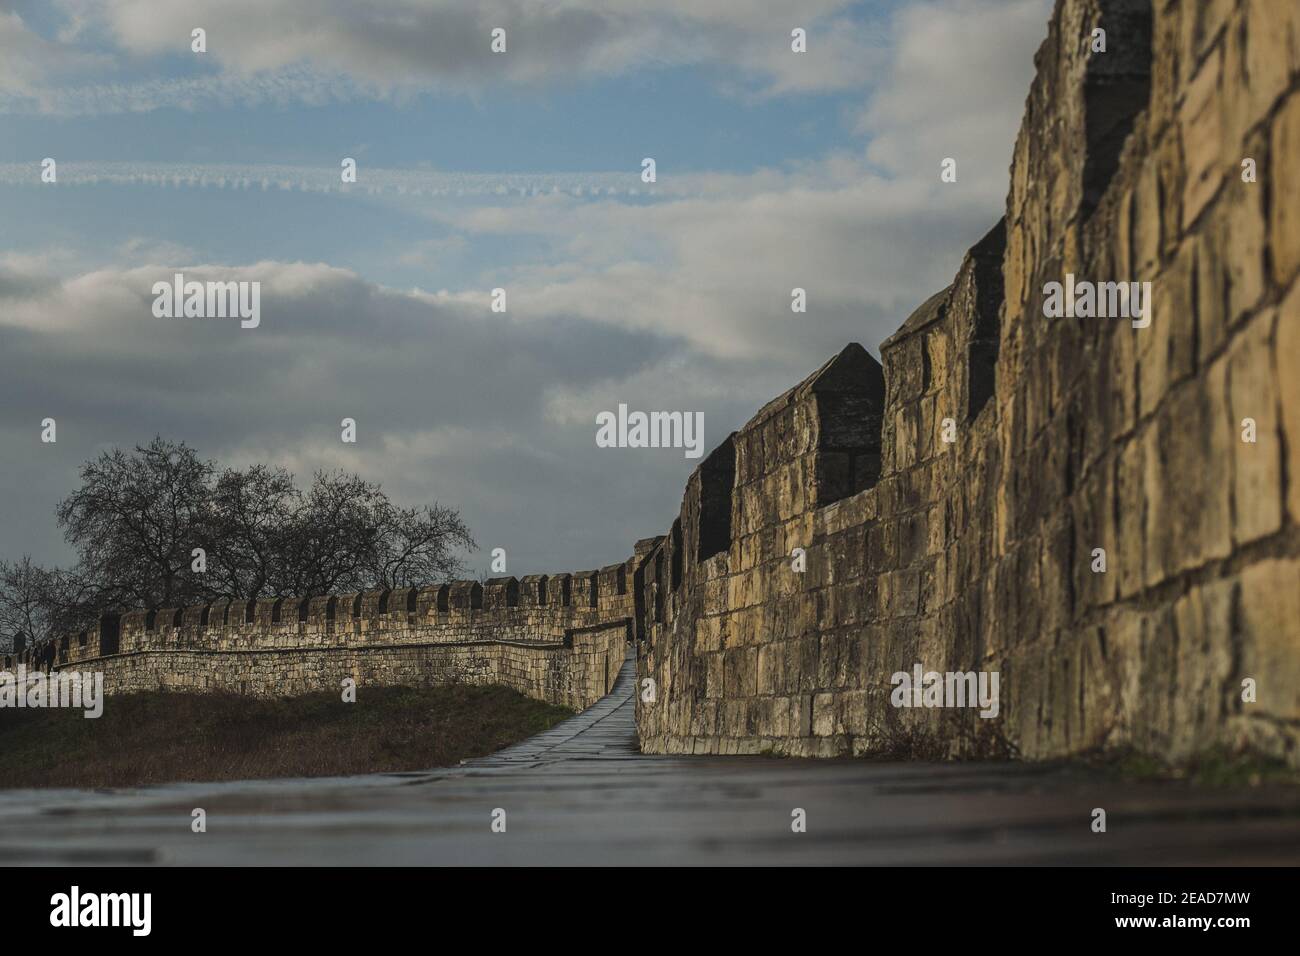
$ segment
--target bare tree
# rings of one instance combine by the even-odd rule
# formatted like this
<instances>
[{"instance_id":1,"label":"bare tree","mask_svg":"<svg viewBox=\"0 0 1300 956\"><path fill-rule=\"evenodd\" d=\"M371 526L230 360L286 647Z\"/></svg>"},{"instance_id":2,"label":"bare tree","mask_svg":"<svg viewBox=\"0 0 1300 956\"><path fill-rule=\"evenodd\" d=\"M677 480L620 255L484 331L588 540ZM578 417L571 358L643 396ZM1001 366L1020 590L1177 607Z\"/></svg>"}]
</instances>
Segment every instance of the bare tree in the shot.
<instances>
[{"instance_id":1,"label":"bare tree","mask_svg":"<svg viewBox=\"0 0 1300 956\"><path fill-rule=\"evenodd\" d=\"M12 648L14 637L21 632L33 645L46 641L55 634L82 630L94 626L98 615L98 607L94 602L94 590L86 588L83 582L75 575L57 568L48 568L33 562L28 555L16 561L0 561L0 640L6 648Z\"/></svg>"},{"instance_id":2,"label":"bare tree","mask_svg":"<svg viewBox=\"0 0 1300 956\"><path fill-rule=\"evenodd\" d=\"M443 580L464 570L457 551L476 547L457 511L439 505L411 508L395 506L378 485L344 472L319 472L304 492L287 470L260 465L220 471L185 444L158 439L129 453L115 449L82 466L82 486L61 502L56 515L68 542L78 550L78 563L69 572L40 568L27 560L2 566L7 576L0 586L0 628L37 635L89 627L101 609L116 607L170 608L222 597L243 600L265 597L311 596L371 588L396 588ZM206 565L201 574L192 567L194 548L203 547Z\"/></svg>"},{"instance_id":3,"label":"bare tree","mask_svg":"<svg viewBox=\"0 0 1300 956\"><path fill-rule=\"evenodd\" d=\"M285 558L286 542L295 532L295 522L302 506L301 495L290 473L283 469L255 465L245 470L228 469L221 474L213 488L208 516L204 523L203 538L205 551L213 557L204 580L212 596L248 599L266 594L278 575L279 566Z\"/></svg>"},{"instance_id":4,"label":"bare tree","mask_svg":"<svg viewBox=\"0 0 1300 956\"><path fill-rule=\"evenodd\" d=\"M34 642L45 640L52 634L55 626L51 612L51 596L53 571L32 563L29 556L25 555L17 561L0 561L0 634L7 651L12 649L14 636L21 633Z\"/></svg>"},{"instance_id":5,"label":"bare tree","mask_svg":"<svg viewBox=\"0 0 1300 956\"><path fill-rule=\"evenodd\" d=\"M76 572L101 603L151 607L175 606L197 597L204 589L191 570L192 550L202 539L210 502L209 488L214 468L183 443L174 443L158 438L131 454L116 449L82 465L82 486L59 504L56 516L68 542L80 551Z\"/></svg>"},{"instance_id":6,"label":"bare tree","mask_svg":"<svg viewBox=\"0 0 1300 956\"><path fill-rule=\"evenodd\" d=\"M397 508L386 502L375 520L379 531L375 548L367 569L369 578L382 588L404 588L453 577L463 572L464 566L455 553L456 548L474 550L477 545L457 512L436 504L422 508Z\"/></svg>"},{"instance_id":7,"label":"bare tree","mask_svg":"<svg viewBox=\"0 0 1300 956\"><path fill-rule=\"evenodd\" d=\"M318 472L291 522L292 530L282 540L283 549L271 587L275 595L316 595L375 586L376 582L366 573L382 532L376 518L389 503L380 488L353 474Z\"/></svg>"}]
</instances>

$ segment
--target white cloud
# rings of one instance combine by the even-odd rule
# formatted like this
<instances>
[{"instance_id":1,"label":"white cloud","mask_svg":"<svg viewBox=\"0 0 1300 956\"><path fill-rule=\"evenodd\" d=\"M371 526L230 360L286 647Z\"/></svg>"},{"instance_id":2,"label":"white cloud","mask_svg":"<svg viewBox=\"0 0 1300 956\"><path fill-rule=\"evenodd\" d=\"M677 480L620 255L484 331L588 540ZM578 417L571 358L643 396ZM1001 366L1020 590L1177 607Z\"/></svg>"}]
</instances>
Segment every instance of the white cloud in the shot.
<instances>
[{"instance_id":1,"label":"white cloud","mask_svg":"<svg viewBox=\"0 0 1300 956\"><path fill-rule=\"evenodd\" d=\"M793 368L812 367L851 339L873 348L898 326L913 307L950 280L963 252L995 221L1001 201L993 196L943 192L939 184L885 180L860 167L852 185L837 185L827 176L818 187L808 169L787 177L767 172L756 175L748 190L733 176L721 198L688 197L645 204L553 197L434 213L442 225L473 243L526 234L544 240L549 251L500 280L509 287L511 310L521 322L543 322L557 314L681 337L706 356L746 360L781 359ZM809 312L797 315L789 310L793 287L807 289ZM473 290L468 300L483 301L485 290Z\"/></svg>"},{"instance_id":2,"label":"white cloud","mask_svg":"<svg viewBox=\"0 0 1300 956\"><path fill-rule=\"evenodd\" d=\"M30 29L16 12L0 11L0 94L19 95L30 95L51 81L74 76L107 65L109 61L107 57L77 50L61 43L48 41Z\"/></svg>"},{"instance_id":3,"label":"white cloud","mask_svg":"<svg viewBox=\"0 0 1300 956\"><path fill-rule=\"evenodd\" d=\"M729 0L725 2L646 3L642 0L569 0L561 4L526 0L395 0L379 5L336 0L60 0L68 20L57 42L35 39L61 56L80 56L76 45L106 40L120 70L166 57L186 57L198 74L70 86L41 80L40 70L24 70L23 82L1 87L0 109L30 109L69 114L149 110L168 106L192 109L241 103L301 101L316 104L363 97L400 97L426 91L474 93L497 85L518 88L616 75L644 67L702 66L714 70L720 86L747 97L863 88L880 62L879 29L846 13L851 0ZM207 31L207 53L196 61L189 47L191 30L198 25ZM797 25L809 30L808 53L792 54L789 31ZM492 29L507 30L507 52L498 55L489 48Z\"/></svg>"},{"instance_id":4,"label":"white cloud","mask_svg":"<svg viewBox=\"0 0 1300 956\"><path fill-rule=\"evenodd\" d=\"M317 263L263 262L238 267L193 263L101 269L59 278L16 256L0 267L0 329L6 342L0 386L0 442L25 461L21 477L0 475L0 524L39 555L59 557L52 507L75 483L75 464L111 444L130 446L160 433L189 443L223 462L266 461L306 475L316 469L347 468L384 483L403 502L441 502L463 508L476 534L518 551L516 567L558 570L618 560L630 546L625 523L586 521L591 508L652 531L669 511L689 464L679 455L610 454L594 446L594 409L586 421L554 422L545 415L549 390L559 381L594 394L660 364L683 349L669 338L621 330L559 314L535 326L458 302L376 286L349 271ZM173 265L190 277L262 281L262 326L252 331L222 319L157 319L151 314L151 284L168 276ZM23 450L40 441L32 425L50 415L59 422L59 444L38 457ZM339 440L339 420L346 416L358 421L359 443L345 447ZM710 402L710 417L737 417L743 410ZM43 482L31 479L31 469L47 468Z\"/></svg>"},{"instance_id":5,"label":"white cloud","mask_svg":"<svg viewBox=\"0 0 1300 956\"><path fill-rule=\"evenodd\" d=\"M165 265L195 260L196 252L187 244L166 240L161 240L143 237L133 237L122 243L118 253L119 264L130 267L144 263Z\"/></svg>"},{"instance_id":6,"label":"white cloud","mask_svg":"<svg viewBox=\"0 0 1300 956\"><path fill-rule=\"evenodd\" d=\"M424 208L448 230L443 239L413 247L398 257L408 266L453 253L471 261L475 247L523 235L541 239L546 250L488 283L508 285L513 317L525 323L545 323L560 315L684 340L705 356L811 367L851 338L873 348L921 301L950 280L963 251L997 219L1006 189L1006 166L1048 0L941 0L901 9L891 24L892 53L880 66L878 89L859 117L869 142L864 156L841 152L785 170L674 175L630 202L635 173L468 175L421 170L366 170L363 187L408 209ZM60 169L67 178L234 187L339 191L334 171L282 167L192 167L91 164ZM745 23L750 38L780 30L784 45L789 17L739 0L693 14L680 4L658 9L660 15L693 23L703 33ZM173 30L146 16L146 0L125 0L109 8L123 40L142 52L154 51ZM473 308L489 294L470 280L441 299ZM288 24L264 43L288 36L288 50L302 51L320 43ZM959 158L959 183L949 187L938 182L938 161L949 154ZM438 7L422 4L400 7L413 30ZM790 313L790 290L797 285L808 290L809 313ZM606 6L608 16L635 17L629 3ZM473 203L447 203L440 198L460 193L476 197ZM31 169L0 169L0 176L32 176ZM812 14L835 15L837 6L828 2ZM299 53L281 53L279 63L300 60Z\"/></svg>"},{"instance_id":7,"label":"white cloud","mask_svg":"<svg viewBox=\"0 0 1300 956\"><path fill-rule=\"evenodd\" d=\"M1006 193L1009 162L1034 69L1032 56L1044 34L1050 0L937 0L900 8L894 26L895 45L889 71L879 90L857 117L858 131L870 137L867 155L871 162L897 176L916 175L937 180L942 158L957 158L959 186Z\"/></svg>"}]
</instances>

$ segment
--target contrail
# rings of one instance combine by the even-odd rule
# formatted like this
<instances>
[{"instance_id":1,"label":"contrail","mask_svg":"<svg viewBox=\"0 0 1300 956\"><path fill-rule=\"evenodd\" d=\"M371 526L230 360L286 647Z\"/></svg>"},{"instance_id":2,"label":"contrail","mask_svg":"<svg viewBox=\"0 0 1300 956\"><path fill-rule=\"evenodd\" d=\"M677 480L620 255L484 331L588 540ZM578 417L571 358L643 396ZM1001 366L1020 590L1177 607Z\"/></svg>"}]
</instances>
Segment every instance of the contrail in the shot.
<instances>
[{"instance_id":1,"label":"contrail","mask_svg":"<svg viewBox=\"0 0 1300 956\"><path fill-rule=\"evenodd\" d=\"M613 196L653 197L667 191L680 196L681 190L662 190L658 184L642 184L639 168L624 172L535 173L465 173L418 169L386 169L367 167L363 159L359 164L358 183L341 183L340 168L275 165L207 164L116 162L61 162L57 164L57 185L132 185L265 191L272 190L360 195L453 197L472 196L526 197L559 194L588 197ZM42 185L40 162L0 164L0 185Z\"/></svg>"}]
</instances>

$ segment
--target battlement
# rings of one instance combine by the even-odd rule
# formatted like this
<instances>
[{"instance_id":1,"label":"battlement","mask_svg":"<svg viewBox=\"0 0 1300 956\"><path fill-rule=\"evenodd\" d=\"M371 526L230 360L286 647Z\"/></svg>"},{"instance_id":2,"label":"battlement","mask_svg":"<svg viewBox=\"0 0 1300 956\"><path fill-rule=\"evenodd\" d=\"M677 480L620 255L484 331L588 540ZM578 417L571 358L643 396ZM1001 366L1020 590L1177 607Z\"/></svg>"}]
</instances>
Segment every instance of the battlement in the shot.
<instances>
[{"instance_id":1,"label":"battlement","mask_svg":"<svg viewBox=\"0 0 1300 956\"><path fill-rule=\"evenodd\" d=\"M103 670L109 694L144 689L230 690L272 697L335 688L344 676L390 683L502 682L540 698L578 708L588 706L609 690L634 632L635 603L628 584L639 568L635 558L596 571L457 581L423 587L331 595L216 601L202 605L152 610L136 609L102 618L97 631L59 638L5 657L4 665L55 670L64 667Z\"/></svg>"},{"instance_id":2,"label":"battlement","mask_svg":"<svg viewBox=\"0 0 1300 956\"><path fill-rule=\"evenodd\" d=\"M1127 745L1179 759L1202 747L1243 743L1297 762L1300 703L1300 530L1300 418L1287 410L1300 377L1300 237L1284 217L1265 218L1262 186L1238 177L1241 158L1294 154L1300 125L1296 15L1278 25L1272 5L1151 3L1144 0L1058 0L1016 144L1006 216L967 253L951 286L929 298L882 344L880 365L855 344L761 410L695 470L669 534L646 549L637 676L657 687L654 702L638 700L638 726L644 750L676 752L774 751L809 755L869 752L928 734L958 752L1052 756ZM1105 319L1048 320L1039 290L1070 271L1102 281L1152 281L1155 320L1145 328ZM1001 672L999 719L893 707L891 676L920 662L928 670ZM1276 692L1268 705L1243 706L1239 687L1267 666ZM1296 196L1278 163L1272 201ZM1248 417L1265 437L1246 444L1238 433ZM1108 31L1107 53L1091 51L1092 29Z\"/></svg>"}]
</instances>

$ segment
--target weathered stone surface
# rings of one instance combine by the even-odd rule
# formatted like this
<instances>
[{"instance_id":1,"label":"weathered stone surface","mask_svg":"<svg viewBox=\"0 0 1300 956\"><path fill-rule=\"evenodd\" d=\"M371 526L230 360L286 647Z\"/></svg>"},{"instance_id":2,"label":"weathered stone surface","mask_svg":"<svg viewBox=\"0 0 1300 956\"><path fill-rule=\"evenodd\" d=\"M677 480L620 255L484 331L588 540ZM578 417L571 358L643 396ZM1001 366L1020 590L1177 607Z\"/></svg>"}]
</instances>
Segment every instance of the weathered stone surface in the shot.
<instances>
[{"instance_id":1,"label":"weathered stone surface","mask_svg":"<svg viewBox=\"0 0 1300 956\"><path fill-rule=\"evenodd\" d=\"M1239 545L1275 533L1281 528L1284 509L1278 419L1278 382L1273 360L1273 339L1277 312L1269 308L1256 315L1234 340L1228 359L1231 417L1227 427L1233 451L1233 537ZM1244 441L1244 426L1248 419L1254 422L1255 442Z\"/></svg>"},{"instance_id":2,"label":"weathered stone surface","mask_svg":"<svg viewBox=\"0 0 1300 956\"><path fill-rule=\"evenodd\" d=\"M1300 268L1300 196L1285 157L1300 155L1300 92L1281 99L1295 68L1293 13L1276 20L1268 3L1151 4L1142 0L1058 0L1015 147L1005 223L972 250L951 286L926 302L882 346L881 474L856 495L825 505L801 461L818 461L820 408L807 405L777 428L774 410L796 403L796 388L735 434L746 474L785 474L778 486L736 479L737 564L686 565L639 645L639 676L656 680L662 695L637 707L643 747L666 752L773 750L793 754L897 752L926 739L939 751L1048 757L1110 746L1134 746L1179 760L1207 747L1248 742L1300 764L1294 697L1300 656L1299 584L1294 556L1300 503L1300 293L1285 287ZM892 706L892 675L919 663L933 671L998 671L1002 676L1000 717ZM1068 272L1085 281L1149 281L1154 301L1146 328L1122 319L1044 319L1041 289ZM715 651L699 623L725 620L758 655L726 659L719 697L704 708L692 677ZM777 555L745 544L781 520L808 529ZM1246 669L1278 674L1267 709L1239 700ZM1114 54L1090 55L1082 38L1096 25L1108 26ZM1241 182L1241 158L1267 152L1257 184ZM806 549L807 572L791 570L790 545ZM869 444L875 424L860 419L854 443ZM1257 422L1257 443L1240 440L1245 416ZM878 383L863 377L855 387L871 402ZM945 418L956 427L953 442L942 440ZM1106 551L1106 571L1096 570L1096 547ZM689 529L690 492L681 525Z\"/></svg>"},{"instance_id":3,"label":"weathered stone surface","mask_svg":"<svg viewBox=\"0 0 1300 956\"><path fill-rule=\"evenodd\" d=\"M1295 282L1279 306L1275 350L1281 414L1288 458L1286 467L1287 483L1286 493L1287 507L1292 524L1300 524L1300 282Z\"/></svg>"},{"instance_id":4,"label":"weathered stone surface","mask_svg":"<svg viewBox=\"0 0 1300 956\"><path fill-rule=\"evenodd\" d=\"M583 574L578 600L570 600L569 575L533 576L521 582L513 577L362 594L276 599L152 611L134 611L106 619L82 641L54 642L49 660L33 649L5 657L4 664L101 671L107 694L144 690L231 691L262 697L291 696L323 690L338 692L344 678L353 678L360 687L386 684L429 686L450 683L498 683L537 698L581 710L600 699L611 688L634 632L637 607L629 582L638 575L642 559Z\"/></svg>"},{"instance_id":5,"label":"weathered stone surface","mask_svg":"<svg viewBox=\"0 0 1300 956\"><path fill-rule=\"evenodd\" d=\"M1183 145L1188 161L1187 179L1183 199L1183 222L1192 223L1218 190L1223 180L1224 170L1220 155L1223 135L1221 110L1222 94L1223 54L1217 46L1211 55L1203 62L1187 88L1179 119L1183 132Z\"/></svg>"},{"instance_id":6,"label":"weathered stone surface","mask_svg":"<svg viewBox=\"0 0 1300 956\"><path fill-rule=\"evenodd\" d=\"M1300 156L1300 89L1290 95L1280 109L1272 127L1269 176L1272 199L1270 210L1270 240L1273 262L1273 279L1280 286L1287 286L1300 270L1300 183L1294 169L1295 157Z\"/></svg>"},{"instance_id":7,"label":"weathered stone surface","mask_svg":"<svg viewBox=\"0 0 1300 956\"><path fill-rule=\"evenodd\" d=\"M1300 559L1266 559L1251 565L1241 573L1240 607L1242 632L1242 673L1235 675L1231 687L1235 707L1256 709L1278 721L1293 725L1300 717L1300 659L1295 638L1296 621L1300 619ZM1253 705L1240 701L1240 679L1253 676L1258 686L1258 699ZM1284 735L1279 742L1285 747L1284 756L1291 749Z\"/></svg>"}]
</instances>

